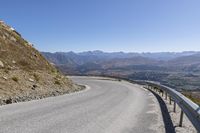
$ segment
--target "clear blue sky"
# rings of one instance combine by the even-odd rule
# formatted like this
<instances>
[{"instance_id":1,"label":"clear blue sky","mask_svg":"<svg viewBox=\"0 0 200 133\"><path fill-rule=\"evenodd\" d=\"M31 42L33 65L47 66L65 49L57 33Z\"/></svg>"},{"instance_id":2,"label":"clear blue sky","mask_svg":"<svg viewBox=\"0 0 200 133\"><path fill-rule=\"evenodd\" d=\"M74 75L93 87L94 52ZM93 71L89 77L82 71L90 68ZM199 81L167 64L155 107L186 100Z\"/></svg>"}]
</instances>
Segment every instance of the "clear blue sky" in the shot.
<instances>
[{"instance_id":1,"label":"clear blue sky","mask_svg":"<svg viewBox=\"0 0 200 133\"><path fill-rule=\"evenodd\" d=\"M85 51L92 50L115 51L138 52L176 51L185 51L191 50L200 51L200 0L1 0L0 5L0 18L20 32L23 36L25 38L31 42L41 51Z\"/></svg>"}]
</instances>

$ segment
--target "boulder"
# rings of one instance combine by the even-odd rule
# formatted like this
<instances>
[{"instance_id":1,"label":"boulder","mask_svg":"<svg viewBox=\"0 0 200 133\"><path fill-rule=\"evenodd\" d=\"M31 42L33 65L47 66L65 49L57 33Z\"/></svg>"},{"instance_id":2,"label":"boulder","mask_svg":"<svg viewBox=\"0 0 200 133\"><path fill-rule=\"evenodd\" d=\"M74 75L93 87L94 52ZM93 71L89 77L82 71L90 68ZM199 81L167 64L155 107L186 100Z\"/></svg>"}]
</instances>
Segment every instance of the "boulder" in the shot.
<instances>
[{"instance_id":1,"label":"boulder","mask_svg":"<svg viewBox=\"0 0 200 133\"><path fill-rule=\"evenodd\" d=\"M16 61L13 60L12 63L15 64L16 64Z\"/></svg>"},{"instance_id":2,"label":"boulder","mask_svg":"<svg viewBox=\"0 0 200 133\"><path fill-rule=\"evenodd\" d=\"M3 76L3 79L5 80L9 79L7 77Z\"/></svg>"},{"instance_id":3,"label":"boulder","mask_svg":"<svg viewBox=\"0 0 200 133\"><path fill-rule=\"evenodd\" d=\"M30 78L29 79L30 82L34 82L34 80Z\"/></svg>"}]
</instances>

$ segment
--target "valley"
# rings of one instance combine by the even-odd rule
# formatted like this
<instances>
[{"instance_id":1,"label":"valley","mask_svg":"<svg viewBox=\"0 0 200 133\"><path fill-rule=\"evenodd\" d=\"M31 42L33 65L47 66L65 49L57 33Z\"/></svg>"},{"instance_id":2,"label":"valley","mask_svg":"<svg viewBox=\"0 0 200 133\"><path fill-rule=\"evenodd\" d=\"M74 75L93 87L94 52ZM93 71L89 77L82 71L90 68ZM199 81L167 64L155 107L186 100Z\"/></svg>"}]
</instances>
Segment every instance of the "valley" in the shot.
<instances>
[{"instance_id":1,"label":"valley","mask_svg":"<svg viewBox=\"0 0 200 133\"><path fill-rule=\"evenodd\" d=\"M115 53L105 53L101 51L88 51L90 52L76 53L72 52L62 53L56 52L58 53L47 53L43 52L42 54L46 57L46 59L53 63L59 70L65 74L70 75L100 76L111 77L116 77L134 80L148 80L161 82L163 84L173 88L183 93L188 97L200 105L200 52L193 52L171 53L170 52L164 53L125 53L121 52Z\"/></svg>"}]
</instances>

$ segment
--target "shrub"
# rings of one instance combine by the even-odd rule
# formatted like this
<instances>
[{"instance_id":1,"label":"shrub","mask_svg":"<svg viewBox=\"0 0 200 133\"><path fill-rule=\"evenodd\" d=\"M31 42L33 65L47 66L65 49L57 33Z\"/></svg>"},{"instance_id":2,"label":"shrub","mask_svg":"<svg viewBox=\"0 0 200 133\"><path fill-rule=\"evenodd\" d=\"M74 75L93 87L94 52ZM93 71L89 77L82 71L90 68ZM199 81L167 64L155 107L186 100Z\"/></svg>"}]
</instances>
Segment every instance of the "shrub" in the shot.
<instances>
[{"instance_id":1,"label":"shrub","mask_svg":"<svg viewBox=\"0 0 200 133\"><path fill-rule=\"evenodd\" d=\"M20 60L22 61L19 61L19 64L22 66L29 66L28 62L24 60Z\"/></svg>"},{"instance_id":2,"label":"shrub","mask_svg":"<svg viewBox=\"0 0 200 133\"><path fill-rule=\"evenodd\" d=\"M59 85L61 85L61 82L58 80L57 79L54 83L54 84Z\"/></svg>"},{"instance_id":3,"label":"shrub","mask_svg":"<svg viewBox=\"0 0 200 133\"><path fill-rule=\"evenodd\" d=\"M20 80L16 77L12 77L12 80L16 82L18 82Z\"/></svg>"},{"instance_id":4,"label":"shrub","mask_svg":"<svg viewBox=\"0 0 200 133\"><path fill-rule=\"evenodd\" d=\"M40 78L39 75L38 76L35 72L33 75L33 76L37 82L38 81L39 81Z\"/></svg>"}]
</instances>

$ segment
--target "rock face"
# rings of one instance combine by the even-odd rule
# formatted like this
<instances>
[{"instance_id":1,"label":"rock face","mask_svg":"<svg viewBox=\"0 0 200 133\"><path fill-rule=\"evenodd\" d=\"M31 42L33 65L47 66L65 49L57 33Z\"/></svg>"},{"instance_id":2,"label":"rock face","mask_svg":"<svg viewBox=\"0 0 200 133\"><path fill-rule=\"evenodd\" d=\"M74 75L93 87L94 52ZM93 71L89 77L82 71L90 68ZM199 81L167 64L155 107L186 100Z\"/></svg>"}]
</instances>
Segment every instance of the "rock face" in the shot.
<instances>
[{"instance_id":1,"label":"rock face","mask_svg":"<svg viewBox=\"0 0 200 133\"><path fill-rule=\"evenodd\" d=\"M21 34L20 34L11 27L6 24L2 21L0 21L0 104L5 104L22 101L25 101L33 99L41 98L49 96L53 96L55 94L62 94L75 91L82 89L83 88L72 83L72 81L65 77L40 54L29 42L22 38Z\"/></svg>"}]
</instances>

